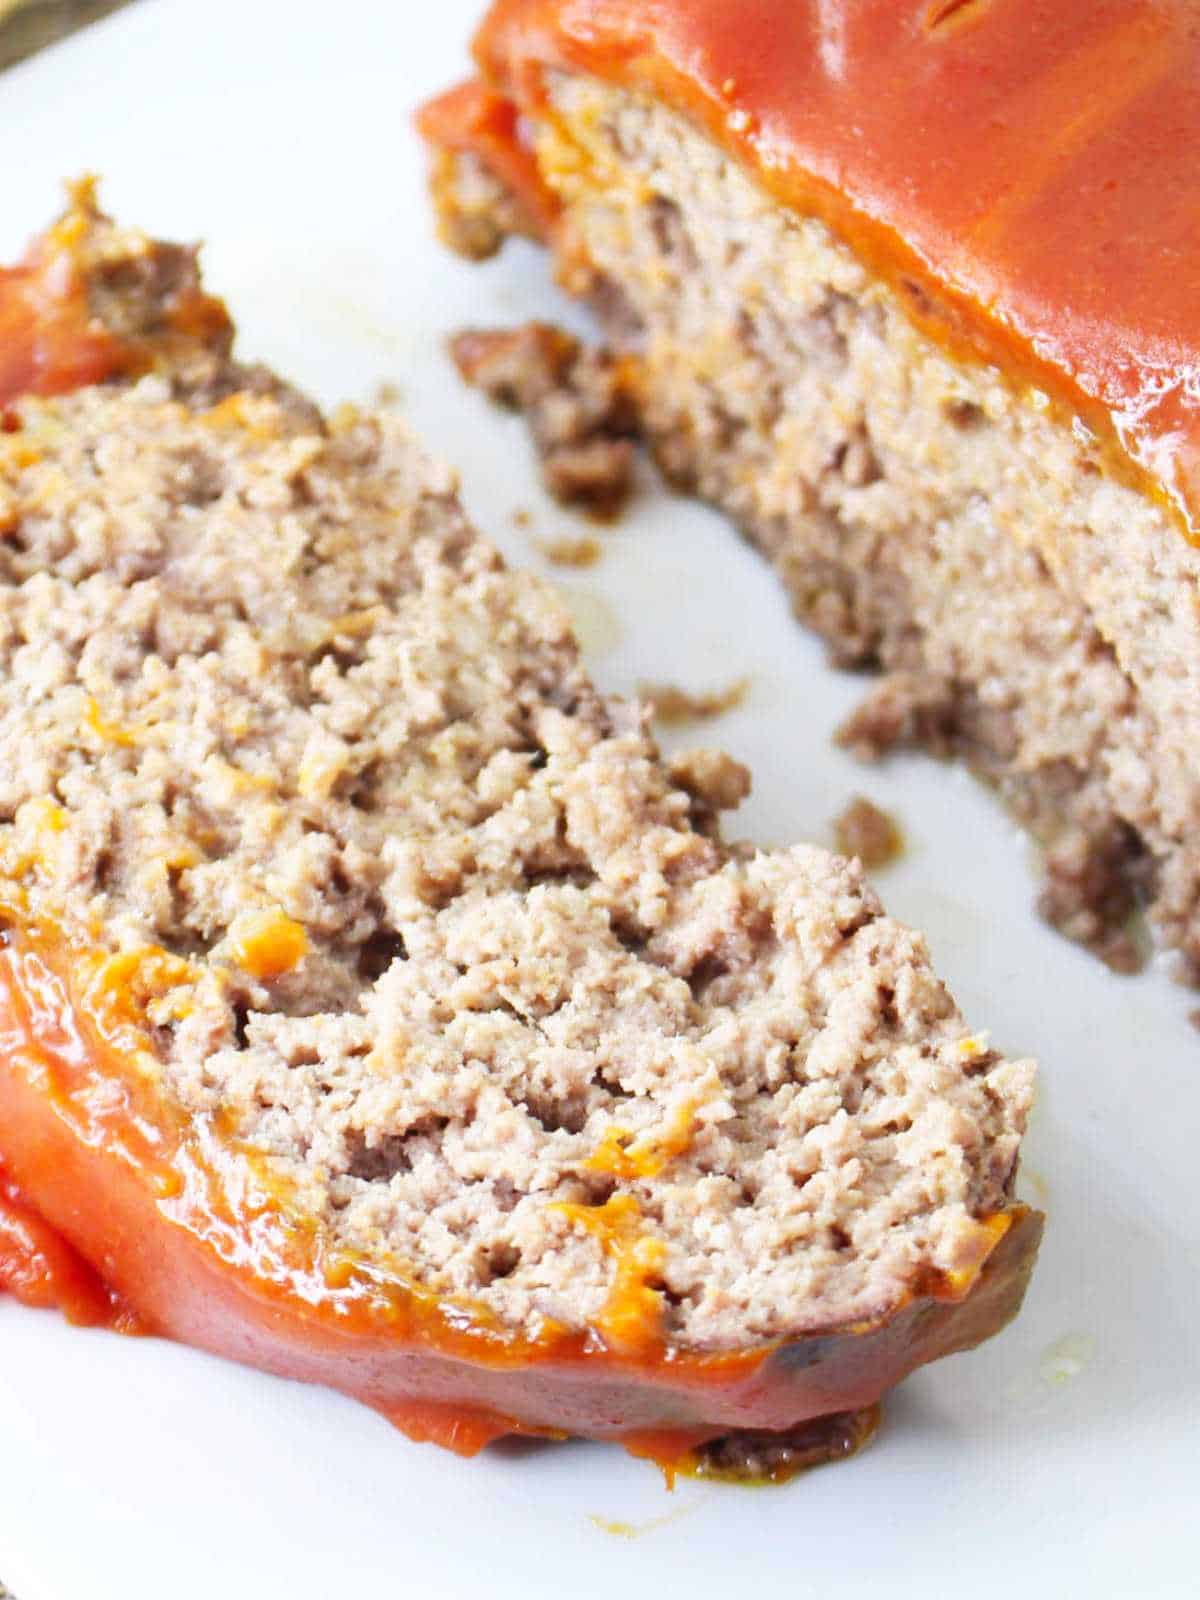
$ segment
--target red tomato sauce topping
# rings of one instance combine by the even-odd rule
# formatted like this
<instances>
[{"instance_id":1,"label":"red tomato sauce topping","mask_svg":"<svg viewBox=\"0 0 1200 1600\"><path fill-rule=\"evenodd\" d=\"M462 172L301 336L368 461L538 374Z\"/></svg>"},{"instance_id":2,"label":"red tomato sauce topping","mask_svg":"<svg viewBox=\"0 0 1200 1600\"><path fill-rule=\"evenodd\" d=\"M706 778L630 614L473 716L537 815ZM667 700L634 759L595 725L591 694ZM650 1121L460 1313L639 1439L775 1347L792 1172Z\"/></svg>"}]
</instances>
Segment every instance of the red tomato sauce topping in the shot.
<instances>
[{"instance_id":1,"label":"red tomato sauce topping","mask_svg":"<svg viewBox=\"0 0 1200 1600\"><path fill-rule=\"evenodd\" d=\"M59 1309L69 1322L85 1326L104 1326L128 1333L139 1331L136 1318L70 1244L35 1212L0 1165L0 1290L33 1309Z\"/></svg>"},{"instance_id":2,"label":"red tomato sauce topping","mask_svg":"<svg viewBox=\"0 0 1200 1600\"><path fill-rule=\"evenodd\" d=\"M544 110L547 69L578 71L660 97L692 118L784 204L821 218L902 295L915 321L955 353L997 364L1012 379L1045 390L1100 440L1112 469L1167 504L1194 541L1200 541L1200 279L1200 26L1187 0L776 0L496 0L477 37L475 51L489 95L511 101L510 120ZM479 92L460 91L423 115L423 130L434 143L457 107L484 105ZM470 117L459 115L457 137L487 160L505 113L487 101L488 144L476 137Z\"/></svg>"}]
</instances>

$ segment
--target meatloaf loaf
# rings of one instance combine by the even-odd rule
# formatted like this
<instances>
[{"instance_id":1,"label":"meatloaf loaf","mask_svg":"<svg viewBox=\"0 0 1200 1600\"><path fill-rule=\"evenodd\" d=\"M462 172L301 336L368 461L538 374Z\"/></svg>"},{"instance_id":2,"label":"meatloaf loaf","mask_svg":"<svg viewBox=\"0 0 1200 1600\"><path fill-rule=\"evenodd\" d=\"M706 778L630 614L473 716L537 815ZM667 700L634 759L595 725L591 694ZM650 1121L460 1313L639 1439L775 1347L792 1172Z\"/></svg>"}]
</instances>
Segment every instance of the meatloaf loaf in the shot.
<instances>
[{"instance_id":1,"label":"meatloaf loaf","mask_svg":"<svg viewBox=\"0 0 1200 1600\"><path fill-rule=\"evenodd\" d=\"M0 463L0 1131L10 1283L46 1283L49 1227L143 1328L360 1397L411 1433L469 1453L503 1433L584 1434L673 1460L707 1446L709 1465L769 1469L845 1452L863 1437L880 1394L919 1363L986 1338L1017 1309L1041 1225L1011 1194L1033 1069L998 1056L967 1029L916 935L887 918L856 864L807 846L768 854L722 844L714 819L746 793L745 771L715 751L660 759L641 709L595 692L553 591L505 565L463 517L449 471L428 461L395 416L317 409L229 359L225 335L203 335L174 360L51 397L10 396ZM90 338L118 337L168 298L161 247L112 231L84 198L68 253ZM94 248L115 240L127 265L99 302Z\"/></svg>"},{"instance_id":2,"label":"meatloaf loaf","mask_svg":"<svg viewBox=\"0 0 1200 1600\"><path fill-rule=\"evenodd\" d=\"M513 230L537 233L553 247L561 282L596 305L667 474L728 511L776 566L802 618L827 638L838 662L882 668L883 677L843 737L867 755L907 741L963 754L996 784L1046 848L1042 909L1058 926L1126 968L1138 959L1127 925L1135 904L1148 903L1158 936L1200 974L1200 323L1200 222L1194 156L1200 136L1200 36L1186 0L661 0L496 0L476 40L479 77L426 108L421 124L436 149L435 188L450 243L483 254Z\"/></svg>"}]
</instances>

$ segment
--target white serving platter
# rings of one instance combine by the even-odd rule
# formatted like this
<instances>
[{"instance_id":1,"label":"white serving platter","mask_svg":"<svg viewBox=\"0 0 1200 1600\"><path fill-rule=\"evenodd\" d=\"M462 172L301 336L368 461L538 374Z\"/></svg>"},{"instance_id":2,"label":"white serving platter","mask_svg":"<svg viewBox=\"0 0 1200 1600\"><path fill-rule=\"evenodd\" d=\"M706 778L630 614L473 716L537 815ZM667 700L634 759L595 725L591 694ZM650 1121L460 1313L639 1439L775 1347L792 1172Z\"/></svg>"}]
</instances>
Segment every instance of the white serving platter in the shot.
<instances>
[{"instance_id":1,"label":"white serving platter","mask_svg":"<svg viewBox=\"0 0 1200 1600\"><path fill-rule=\"evenodd\" d=\"M879 883L892 911L922 927L969 1017L1007 1051L1036 1053L1044 1067L1023 1185L1050 1214L1045 1247L1023 1319L989 1346L915 1376L892 1401L880 1439L858 1459L770 1492L685 1484L669 1496L655 1470L610 1448L582 1445L492 1450L472 1464L407 1441L373 1414L329 1393L273 1380L170 1345L69 1329L56 1317L0 1302L0 1575L22 1600L293 1600L296 1595L611 1599L772 1593L794 1597L1184 1596L1200 1593L1195 1554L1200 1466L1200 1212L1193 1189L1200 1118L1200 1040L1186 1018L1197 1001L1160 972L1120 981L1034 920L1027 847L994 804L961 773L914 759L864 771L830 746L829 734L863 686L824 667L820 650L795 627L771 575L718 519L650 483L592 571L564 576L541 561L531 539L583 529L541 495L521 428L460 387L441 351L444 334L465 322L515 322L533 313L567 318L534 251L515 248L482 269L450 260L433 241L410 110L461 71L479 1L146 0L0 80L0 255L8 260L55 209L60 178L94 168L114 212L166 235L205 238L208 280L235 308L245 352L272 362L326 400L370 398L390 383L432 449L459 464L467 506L513 559L542 567L571 595L598 682L618 691L652 679L704 690L749 675L746 705L690 738L719 740L754 767L757 787L737 826L762 843L830 837L830 819L860 790L900 815L909 850Z\"/></svg>"}]
</instances>

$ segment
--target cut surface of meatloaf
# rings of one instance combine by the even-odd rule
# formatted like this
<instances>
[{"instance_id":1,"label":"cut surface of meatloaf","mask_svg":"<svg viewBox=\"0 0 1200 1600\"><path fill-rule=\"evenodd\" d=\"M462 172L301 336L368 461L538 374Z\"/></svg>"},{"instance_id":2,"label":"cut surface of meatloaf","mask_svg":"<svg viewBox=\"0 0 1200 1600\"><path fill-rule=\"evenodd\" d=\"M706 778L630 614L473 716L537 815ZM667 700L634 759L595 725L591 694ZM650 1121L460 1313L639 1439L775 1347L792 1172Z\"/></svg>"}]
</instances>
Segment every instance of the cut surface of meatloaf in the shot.
<instances>
[{"instance_id":1,"label":"cut surface of meatloaf","mask_svg":"<svg viewBox=\"0 0 1200 1600\"><path fill-rule=\"evenodd\" d=\"M658 460L670 477L726 510L776 566L801 618L828 638L835 660L884 674L843 738L867 756L907 742L962 754L997 786L1045 847L1044 913L1123 969L1139 961L1128 917L1146 902L1159 936L1198 970L1200 944L1200 552L1189 539L1200 410L1190 375L1200 362L1193 311L1200 260L1187 142L1170 119L1194 125L1200 67L1183 6L914 5L668 4L647 9L618 0L499 0L477 39L483 81L427 108L422 125L441 153L435 194L450 220L484 174L536 195L564 285L595 303ZM476 132L511 127L515 148L502 172Z\"/></svg>"},{"instance_id":2,"label":"cut surface of meatloaf","mask_svg":"<svg viewBox=\"0 0 1200 1600\"><path fill-rule=\"evenodd\" d=\"M711 750L663 762L640 709L595 692L553 591L505 565L462 515L450 473L428 461L397 418L346 410L329 417L231 366L199 383L165 372L12 403L0 458L0 1142L12 1198L57 1230L145 1328L360 1396L412 1432L469 1450L502 1432L578 1432L668 1454L743 1430L799 1431L795 1459L846 1451L883 1390L925 1359L985 1338L1017 1308L1041 1225L1011 1194L1033 1071L971 1035L915 935L886 916L855 864L808 846L766 854L721 843L713 819L746 790L743 769Z\"/></svg>"}]
</instances>

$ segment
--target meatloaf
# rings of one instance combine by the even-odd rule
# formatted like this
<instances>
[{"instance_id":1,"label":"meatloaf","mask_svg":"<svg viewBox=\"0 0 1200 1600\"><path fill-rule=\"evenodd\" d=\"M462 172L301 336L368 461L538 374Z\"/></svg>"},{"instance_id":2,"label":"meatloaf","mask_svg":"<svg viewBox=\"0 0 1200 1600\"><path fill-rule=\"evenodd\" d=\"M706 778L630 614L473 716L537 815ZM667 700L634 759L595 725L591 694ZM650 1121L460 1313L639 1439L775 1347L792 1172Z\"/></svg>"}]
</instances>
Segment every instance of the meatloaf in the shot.
<instances>
[{"instance_id":1,"label":"meatloaf","mask_svg":"<svg viewBox=\"0 0 1200 1600\"><path fill-rule=\"evenodd\" d=\"M1042 1221L1012 1199L1033 1068L1002 1058L966 1027L916 935L886 916L855 863L806 846L769 853L721 843L715 819L746 793L745 770L713 750L662 760L641 707L600 696L582 669L567 617L550 588L506 565L464 518L449 471L428 461L396 416L345 409L325 418L288 388L232 363L224 336L190 341L182 357L54 395L11 397L0 457L0 1152L7 1173L0 1267L22 1237L45 1290L50 1227L140 1327L360 1397L410 1433L469 1453L509 1432L614 1438L645 1454L765 1471L845 1452L864 1437L880 1394L919 1363L986 1338L1018 1308ZM98 338L138 321L146 274L127 272L85 325ZM87 245L115 235L86 204L71 249L80 295L95 296ZM133 240L132 260L155 262L163 247Z\"/></svg>"},{"instance_id":2,"label":"meatloaf","mask_svg":"<svg viewBox=\"0 0 1200 1600\"><path fill-rule=\"evenodd\" d=\"M842 737L867 756L906 742L962 754L997 786L1045 847L1044 913L1121 968L1137 964L1129 915L1145 903L1158 937L1200 975L1200 341L1200 223L1193 155L1200 136L1200 45L1191 4L1142 0L662 0L496 0L476 39L479 76L425 109L421 124L437 152L434 186L450 243L475 254L494 248L507 230L536 231L553 248L560 281L595 304L666 473L722 508L775 564L801 618L827 638L837 662L880 669L882 678Z\"/></svg>"}]
</instances>

